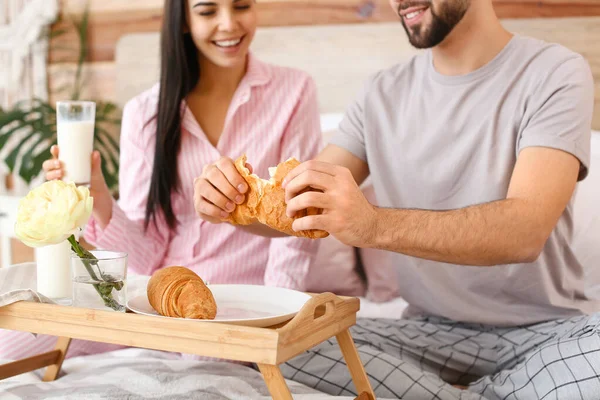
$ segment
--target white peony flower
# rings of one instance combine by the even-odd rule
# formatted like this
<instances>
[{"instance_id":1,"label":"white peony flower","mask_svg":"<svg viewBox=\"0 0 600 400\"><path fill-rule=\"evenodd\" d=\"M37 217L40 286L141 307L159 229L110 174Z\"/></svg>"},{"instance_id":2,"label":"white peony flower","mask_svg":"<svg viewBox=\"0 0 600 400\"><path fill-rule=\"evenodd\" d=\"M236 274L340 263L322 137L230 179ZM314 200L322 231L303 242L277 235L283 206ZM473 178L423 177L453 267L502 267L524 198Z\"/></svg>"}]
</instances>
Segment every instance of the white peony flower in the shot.
<instances>
[{"instance_id":1,"label":"white peony flower","mask_svg":"<svg viewBox=\"0 0 600 400\"><path fill-rule=\"evenodd\" d=\"M60 180L52 180L45 183L29 192L19 203L15 228L15 234L22 242L31 247L40 247L53 244L57 244L62 242L78 232L88 220L91 214L93 206L93 199L90 195L88 188L82 186L78 187L72 182L67 183Z\"/></svg>"}]
</instances>

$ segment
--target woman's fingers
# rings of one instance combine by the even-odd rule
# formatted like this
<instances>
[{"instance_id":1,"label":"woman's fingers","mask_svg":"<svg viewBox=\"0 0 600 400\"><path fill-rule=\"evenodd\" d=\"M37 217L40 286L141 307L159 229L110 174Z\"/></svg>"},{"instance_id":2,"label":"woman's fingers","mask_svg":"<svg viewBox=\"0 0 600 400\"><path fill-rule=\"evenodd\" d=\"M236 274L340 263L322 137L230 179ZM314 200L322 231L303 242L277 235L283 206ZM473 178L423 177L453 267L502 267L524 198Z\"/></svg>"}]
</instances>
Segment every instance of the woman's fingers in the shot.
<instances>
[{"instance_id":1,"label":"woman's fingers","mask_svg":"<svg viewBox=\"0 0 600 400\"><path fill-rule=\"evenodd\" d=\"M59 149L58 145L53 145L50 150L51 154L54 157L52 158L58 159L59 155Z\"/></svg>"},{"instance_id":2,"label":"woman's fingers","mask_svg":"<svg viewBox=\"0 0 600 400\"><path fill-rule=\"evenodd\" d=\"M230 197L229 193L223 192L224 194L228 196L231 200L236 201L235 197L246 192L247 190L247 184L245 180L241 175L235 166L233 160L226 158L221 158L215 165L217 169L221 171L221 172L227 180L231 187L236 191L235 196ZM227 190L229 188L223 188Z\"/></svg>"},{"instance_id":3,"label":"woman's fingers","mask_svg":"<svg viewBox=\"0 0 600 400\"><path fill-rule=\"evenodd\" d=\"M197 178L195 184L195 206L198 214L204 214L214 218L226 218L235 208L235 204L226 197L209 182L204 178Z\"/></svg>"},{"instance_id":4,"label":"woman's fingers","mask_svg":"<svg viewBox=\"0 0 600 400\"><path fill-rule=\"evenodd\" d=\"M230 201L234 203L241 204L244 200L244 195L239 192L228 178L221 169L215 166L211 166L206 172L204 177L206 181L212 185L213 187Z\"/></svg>"},{"instance_id":5,"label":"woman's fingers","mask_svg":"<svg viewBox=\"0 0 600 400\"><path fill-rule=\"evenodd\" d=\"M194 185L194 203L197 214L203 219L209 222L218 223L229 216L231 212L235 211L236 204L242 204L245 199L244 193L248 191L248 186L245 180L237 169L233 160L222 156L216 163L205 166L201 177L196 178ZM251 166L247 166L251 171Z\"/></svg>"},{"instance_id":6,"label":"woman's fingers","mask_svg":"<svg viewBox=\"0 0 600 400\"><path fill-rule=\"evenodd\" d=\"M50 180L61 179L63 176L63 172L61 163L57 158L53 158L47 160L43 162L42 167L45 173L46 180Z\"/></svg>"},{"instance_id":7,"label":"woman's fingers","mask_svg":"<svg viewBox=\"0 0 600 400\"><path fill-rule=\"evenodd\" d=\"M49 159L45 161L44 161L42 165L43 171L48 172L56 170L61 169L61 164L59 160L55 159Z\"/></svg>"}]
</instances>

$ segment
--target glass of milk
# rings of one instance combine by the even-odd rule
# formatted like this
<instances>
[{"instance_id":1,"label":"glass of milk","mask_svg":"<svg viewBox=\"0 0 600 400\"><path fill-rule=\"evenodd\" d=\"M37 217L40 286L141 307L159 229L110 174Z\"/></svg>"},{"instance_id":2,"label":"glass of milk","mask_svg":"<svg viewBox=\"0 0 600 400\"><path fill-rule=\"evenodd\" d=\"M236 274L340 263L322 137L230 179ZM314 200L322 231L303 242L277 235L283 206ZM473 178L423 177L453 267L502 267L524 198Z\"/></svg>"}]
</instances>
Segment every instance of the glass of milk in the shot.
<instances>
[{"instance_id":1,"label":"glass of milk","mask_svg":"<svg viewBox=\"0 0 600 400\"><path fill-rule=\"evenodd\" d=\"M93 150L94 135L95 113L96 103L87 101L62 101L57 103L57 131L59 151L59 158L63 167L63 181L73 181L76 185L89 185L91 174L91 157Z\"/></svg>"},{"instance_id":2,"label":"glass of milk","mask_svg":"<svg viewBox=\"0 0 600 400\"><path fill-rule=\"evenodd\" d=\"M40 293L58 303L64 305L70 305L72 301L72 283L70 270L71 256L70 244L67 240L62 243L40 247L35 249L35 256L37 271L37 292Z\"/></svg>"}]
</instances>

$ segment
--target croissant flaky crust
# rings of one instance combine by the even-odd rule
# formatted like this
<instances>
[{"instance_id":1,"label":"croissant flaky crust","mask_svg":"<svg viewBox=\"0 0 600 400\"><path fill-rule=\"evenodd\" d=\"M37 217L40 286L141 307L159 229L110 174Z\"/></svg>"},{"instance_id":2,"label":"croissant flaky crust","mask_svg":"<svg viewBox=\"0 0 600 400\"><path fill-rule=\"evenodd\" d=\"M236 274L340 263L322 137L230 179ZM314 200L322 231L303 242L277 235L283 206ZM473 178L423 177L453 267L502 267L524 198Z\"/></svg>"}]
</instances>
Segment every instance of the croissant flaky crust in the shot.
<instances>
[{"instance_id":1,"label":"croissant flaky crust","mask_svg":"<svg viewBox=\"0 0 600 400\"><path fill-rule=\"evenodd\" d=\"M147 294L150 304L162 316L196 319L215 319L217 311L217 305L212 293L199 276L191 270L187 268L179 266L173 266L161 269L154 273L150 279L147 286Z\"/></svg>"},{"instance_id":2,"label":"croissant flaky crust","mask_svg":"<svg viewBox=\"0 0 600 400\"><path fill-rule=\"evenodd\" d=\"M273 172L270 180L264 180L255 175L250 173L246 165L247 159L246 155L242 155L234 162L237 169L248 184L249 188L246 194L245 202L237 206L225 221L235 225L249 225L257 221L279 231L290 235L315 239L324 238L328 236L327 232L319 230L311 230L295 232L291 227L295 219L310 215L319 215L322 210L311 208L299 212L292 219L286 215L285 191L281 185L283 180L288 173L301 163L293 158L279 164Z\"/></svg>"}]
</instances>

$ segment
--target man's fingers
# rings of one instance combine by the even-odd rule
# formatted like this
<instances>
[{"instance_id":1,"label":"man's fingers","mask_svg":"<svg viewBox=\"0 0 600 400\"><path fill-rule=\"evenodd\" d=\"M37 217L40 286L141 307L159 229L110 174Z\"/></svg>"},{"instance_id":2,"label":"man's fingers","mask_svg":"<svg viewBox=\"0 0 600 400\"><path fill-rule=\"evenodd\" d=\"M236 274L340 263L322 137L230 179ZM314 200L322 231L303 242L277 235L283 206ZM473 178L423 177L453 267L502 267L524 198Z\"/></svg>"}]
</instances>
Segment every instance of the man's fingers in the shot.
<instances>
[{"instance_id":1,"label":"man's fingers","mask_svg":"<svg viewBox=\"0 0 600 400\"><path fill-rule=\"evenodd\" d=\"M322 209L327 209L330 205L330 198L327 194L320 192L310 191L301 194L291 199L287 206L286 212L289 217L293 217L297 212L311 207Z\"/></svg>"},{"instance_id":2,"label":"man's fingers","mask_svg":"<svg viewBox=\"0 0 600 400\"><path fill-rule=\"evenodd\" d=\"M226 158L221 158L216 164L217 168L222 172L227 179L230 184L240 193L237 194L242 194L247 191L248 187L246 182L240 174L235 165L231 160Z\"/></svg>"},{"instance_id":3,"label":"man's fingers","mask_svg":"<svg viewBox=\"0 0 600 400\"><path fill-rule=\"evenodd\" d=\"M302 163L298 166L288 173L281 184L284 188L293 180L298 176L310 170L333 176L335 176L338 167L332 164L320 161L313 160Z\"/></svg>"},{"instance_id":4,"label":"man's fingers","mask_svg":"<svg viewBox=\"0 0 600 400\"><path fill-rule=\"evenodd\" d=\"M317 190L326 191L335 186L335 178L331 175L321 172L313 170L306 170L288 183L285 189L285 200L288 202L304 190L308 188L317 189Z\"/></svg>"},{"instance_id":5,"label":"man's fingers","mask_svg":"<svg viewBox=\"0 0 600 400\"><path fill-rule=\"evenodd\" d=\"M303 217L295 220L292 225L292 229L297 232L307 230L322 230L327 231L327 216L320 214L322 215L318 215Z\"/></svg>"}]
</instances>

